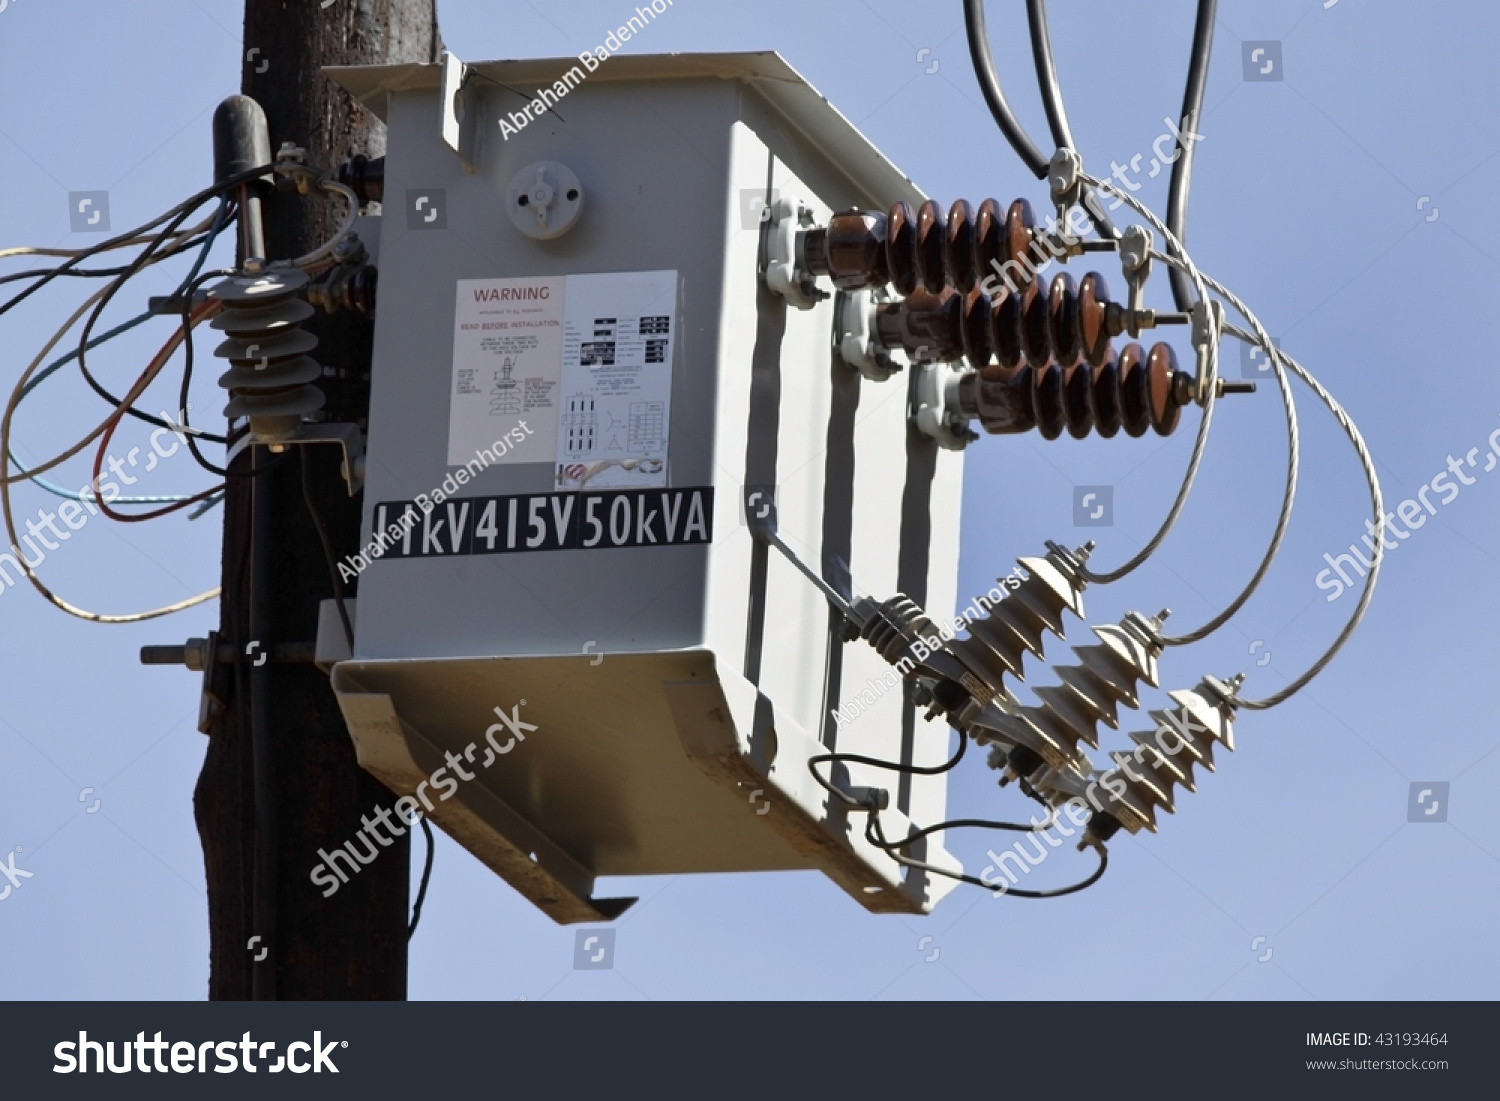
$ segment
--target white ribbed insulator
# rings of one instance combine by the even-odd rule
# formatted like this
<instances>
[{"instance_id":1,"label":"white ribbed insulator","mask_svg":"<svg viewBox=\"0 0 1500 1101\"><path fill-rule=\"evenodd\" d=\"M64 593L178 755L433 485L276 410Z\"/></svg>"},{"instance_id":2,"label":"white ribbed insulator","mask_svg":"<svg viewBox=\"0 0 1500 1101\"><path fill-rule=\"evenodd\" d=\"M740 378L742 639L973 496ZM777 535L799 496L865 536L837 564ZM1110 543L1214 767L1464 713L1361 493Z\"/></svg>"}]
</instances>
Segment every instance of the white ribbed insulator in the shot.
<instances>
[{"instance_id":1,"label":"white ribbed insulator","mask_svg":"<svg viewBox=\"0 0 1500 1101\"><path fill-rule=\"evenodd\" d=\"M1082 592L1087 583L1081 569L1093 548L1091 542L1073 552L1049 541L1046 557L1017 559L1028 575L984 616L967 623L969 638L950 641L946 647L972 674L989 686L998 698L1013 700L1002 679L1006 674L1024 680L1022 661L1025 651L1043 657L1043 638L1046 631L1065 638L1064 611L1083 618ZM988 741L982 728L973 731L980 745Z\"/></svg>"},{"instance_id":2,"label":"white ribbed insulator","mask_svg":"<svg viewBox=\"0 0 1500 1101\"><path fill-rule=\"evenodd\" d=\"M1148 712L1158 723L1156 730L1133 732L1129 735L1142 749L1133 752L1117 751L1110 754L1117 767L1102 773L1091 787L1100 806L1132 835L1143 828L1157 832L1156 809L1175 814L1173 791L1176 784L1191 792L1196 790L1192 768L1198 763L1213 772L1213 747L1216 742L1233 752L1233 697L1243 679L1239 676L1226 683L1207 675L1195 689L1169 692L1177 707Z\"/></svg>"},{"instance_id":3,"label":"white ribbed insulator","mask_svg":"<svg viewBox=\"0 0 1500 1101\"><path fill-rule=\"evenodd\" d=\"M1135 682L1143 680L1152 687L1158 686L1157 661L1164 644L1159 628L1168 614L1165 610L1153 619L1131 612L1118 624L1092 628L1100 643L1072 648L1082 664L1056 667L1061 684L1033 689L1042 706L1022 706L996 720L995 727L1009 741L1033 749L1051 768L1081 767L1085 775L1092 769L1079 747L1079 741L1098 749L1097 723L1102 720L1113 730L1119 727L1117 704L1139 708Z\"/></svg>"},{"instance_id":4,"label":"white ribbed insulator","mask_svg":"<svg viewBox=\"0 0 1500 1101\"><path fill-rule=\"evenodd\" d=\"M231 395L224 416L249 418L251 435L259 443L293 434L305 415L315 412L324 405L324 393L313 383L323 374L320 364L307 354L317 346L317 338L300 326L315 310L299 297L306 289L309 277L298 269L287 268L254 275L229 277L214 286L208 294L222 303L222 309L210 325L227 336L214 353L228 360L232 367L218 381Z\"/></svg>"}]
</instances>

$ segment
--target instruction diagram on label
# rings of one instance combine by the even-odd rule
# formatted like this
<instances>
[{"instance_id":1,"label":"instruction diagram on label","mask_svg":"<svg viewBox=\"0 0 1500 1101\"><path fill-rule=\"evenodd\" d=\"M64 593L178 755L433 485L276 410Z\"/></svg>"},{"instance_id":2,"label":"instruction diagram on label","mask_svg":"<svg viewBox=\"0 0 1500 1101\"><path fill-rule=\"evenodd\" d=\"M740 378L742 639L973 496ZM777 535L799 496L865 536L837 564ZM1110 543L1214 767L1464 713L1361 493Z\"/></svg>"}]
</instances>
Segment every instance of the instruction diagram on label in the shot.
<instances>
[{"instance_id":1,"label":"instruction diagram on label","mask_svg":"<svg viewBox=\"0 0 1500 1101\"><path fill-rule=\"evenodd\" d=\"M676 325L677 272L671 271L567 276L561 382L563 397L558 429L555 484L559 489L646 488L666 485L672 354Z\"/></svg>"},{"instance_id":2,"label":"instruction diagram on label","mask_svg":"<svg viewBox=\"0 0 1500 1101\"><path fill-rule=\"evenodd\" d=\"M666 487L673 349L677 325L677 274L674 270L458 282L448 455L449 465L463 465L524 419L533 433L501 459L503 463L552 462L557 489Z\"/></svg>"},{"instance_id":3,"label":"instruction diagram on label","mask_svg":"<svg viewBox=\"0 0 1500 1101\"><path fill-rule=\"evenodd\" d=\"M564 276L515 279L458 280L447 462L452 466L464 465L524 421L531 432L499 459L501 463L551 462L557 447L559 375L563 349L563 326L566 292Z\"/></svg>"}]
</instances>

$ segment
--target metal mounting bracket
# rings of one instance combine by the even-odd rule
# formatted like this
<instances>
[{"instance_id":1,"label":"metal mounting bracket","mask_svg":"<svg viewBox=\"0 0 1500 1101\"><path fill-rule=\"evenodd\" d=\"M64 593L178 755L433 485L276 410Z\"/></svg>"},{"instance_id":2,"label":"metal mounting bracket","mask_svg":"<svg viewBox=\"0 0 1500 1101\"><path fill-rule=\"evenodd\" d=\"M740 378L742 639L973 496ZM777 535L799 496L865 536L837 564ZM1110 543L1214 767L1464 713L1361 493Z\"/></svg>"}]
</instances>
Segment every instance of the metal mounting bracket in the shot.
<instances>
[{"instance_id":1,"label":"metal mounting bracket","mask_svg":"<svg viewBox=\"0 0 1500 1101\"><path fill-rule=\"evenodd\" d=\"M745 521L753 537L776 549L826 597L830 604L857 628L864 624L865 616L851 604L852 594L849 577L840 578L842 592L837 589L810 567L778 536L775 500L764 501L759 499L765 495L765 490L747 488L744 509Z\"/></svg>"},{"instance_id":2,"label":"metal mounting bracket","mask_svg":"<svg viewBox=\"0 0 1500 1101\"><path fill-rule=\"evenodd\" d=\"M770 219L763 224L767 238L765 280L770 289L785 298L788 304L799 310L809 310L828 297L828 293L817 286L815 279L806 269L803 257L804 230L813 224L813 212L797 198L781 197L770 208Z\"/></svg>"},{"instance_id":3,"label":"metal mounting bracket","mask_svg":"<svg viewBox=\"0 0 1500 1101\"><path fill-rule=\"evenodd\" d=\"M971 442L978 439L978 434L969 427L969 419L960 410L960 404L957 398L957 384L964 373L944 362L932 362L913 366L917 373L912 421L919 431L933 439L943 448L949 450L962 450Z\"/></svg>"},{"instance_id":4,"label":"metal mounting bracket","mask_svg":"<svg viewBox=\"0 0 1500 1101\"><path fill-rule=\"evenodd\" d=\"M902 367L878 342L875 335L876 317L876 303L888 297L884 291L871 288L864 288L840 293L835 322L835 344L843 361L873 383L887 380Z\"/></svg>"},{"instance_id":5,"label":"metal mounting bracket","mask_svg":"<svg viewBox=\"0 0 1500 1101\"><path fill-rule=\"evenodd\" d=\"M299 425L292 433L271 439L256 438L248 431L231 445L226 456L226 464L232 461L244 448L253 444L264 444L274 453L280 453L290 446L326 443L337 443L343 451L341 473L345 480L351 497L362 490L365 472L364 437L357 425L345 422Z\"/></svg>"}]
</instances>

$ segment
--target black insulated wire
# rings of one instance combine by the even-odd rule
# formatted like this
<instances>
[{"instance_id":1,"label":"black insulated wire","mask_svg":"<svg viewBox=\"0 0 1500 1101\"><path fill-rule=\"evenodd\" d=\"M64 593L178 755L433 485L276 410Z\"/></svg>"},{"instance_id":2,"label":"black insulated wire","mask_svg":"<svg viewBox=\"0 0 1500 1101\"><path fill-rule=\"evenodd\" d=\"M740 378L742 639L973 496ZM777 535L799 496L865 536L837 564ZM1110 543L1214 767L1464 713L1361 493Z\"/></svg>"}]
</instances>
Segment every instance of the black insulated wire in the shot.
<instances>
[{"instance_id":1,"label":"black insulated wire","mask_svg":"<svg viewBox=\"0 0 1500 1101\"><path fill-rule=\"evenodd\" d=\"M997 75L986 29L983 0L964 0L965 25L971 58L981 91L992 114L1002 133L1029 170L1039 179L1045 179L1048 174L1049 162L1025 132L1009 106Z\"/></svg>"},{"instance_id":2,"label":"black insulated wire","mask_svg":"<svg viewBox=\"0 0 1500 1101\"><path fill-rule=\"evenodd\" d=\"M866 839L904 866L993 890L996 885L977 878L915 860L903 854L900 850L931 834L954 828L979 828L1025 832L1041 827L1034 825L975 819L948 820L913 832L905 838L894 842L887 839L880 824L878 809L859 802L820 774L816 767L820 763L848 761L911 775L935 775L950 771L964 758L968 737L959 731L959 744L953 756L940 765L924 767L845 753L831 753L811 757L807 762L810 773L823 788L851 807L867 811ZM1101 878L1107 867L1107 855L1101 847L1098 851L1100 862L1095 872L1083 881L1062 888L1036 891L1009 887L1005 893L1027 898L1043 898L1058 897L1086 889ZM1032 794L1032 798L1046 806L1045 801Z\"/></svg>"},{"instance_id":3,"label":"black insulated wire","mask_svg":"<svg viewBox=\"0 0 1500 1101\"><path fill-rule=\"evenodd\" d=\"M824 789L849 806L863 808L862 804L820 774L816 766L823 763L852 762L908 775L937 775L955 768L965 755L968 742L967 736L960 732L957 750L949 760L938 766L916 766L854 754L834 752L810 757L807 762L808 769L814 778Z\"/></svg>"},{"instance_id":4,"label":"black insulated wire","mask_svg":"<svg viewBox=\"0 0 1500 1101\"><path fill-rule=\"evenodd\" d=\"M86 355L92 333L108 304L128 280L149 264L159 250L195 208L189 208L178 214L151 242L128 267L126 272L113 281L93 309L80 334L78 352L75 358L84 379L91 389L113 407L121 407L124 403L102 386L88 368ZM130 407L124 410L129 415L160 428L171 428L165 421Z\"/></svg>"},{"instance_id":5,"label":"black insulated wire","mask_svg":"<svg viewBox=\"0 0 1500 1101\"><path fill-rule=\"evenodd\" d=\"M108 269L57 269L55 274L59 276L94 278L119 276L130 269L126 266ZM22 280L42 277L54 273L54 268L44 268L12 273L0 277L0 285ZM208 239L208 232L193 238L176 247L175 252L187 253L201 246Z\"/></svg>"},{"instance_id":6,"label":"black insulated wire","mask_svg":"<svg viewBox=\"0 0 1500 1101\"><path fill-rule=\"evenodd\" d=\"M354 633L351 620L347 610L343 586L332 545L313 495L310 478L308 448L304 446L299 451L302 496L307 512L320 544L329 573L332 593L351 655L354 650Z\"/></svg>"},{"instance_id":7,"label":"black insulated wire","mask_svg":"<svg viewBox=\"0 0 1500 1101\"><path fill-rule=\"evenodd\" d=\"M152 221L81 251L57 267L52 269L30 286L0 305L0 315L5 313L59 276L69 273L84 261L114 247L120 247L126 242L169 220L185 209L190 213L206 201L258 175L264 175L275 166L268 164L241 174L201 191Z\"/></svg>"},{"instance_id":8,"label":"black insulated wire","mask_svg":"<svg viewBox=\"0 0 1500 1101\"><path fill-rule=\"evenodd\" d=\"M79 350L76 359L83 377L89 386L108 403L120 408L123 402L100 384L89 370L84 357L90 345L89 337L108 303L126 282L151 262L156 250L169 238L176 227L192 213L193 208L183 212L151 242L145 250L110 286L89 317L80 338ZM190 342L192 326L190 322L192 293L208 277L200 276L184 291L183 310L184 340ZM176 431L175 426L161 419L131 407L124 408L127 415L156 427ZM221 205L212 234L219 232L228 225L229 204L225 201ZM219 443L225 443L224 437L204 433L204 438ZM172 250L174 255L184 251L179 245ZM186 353L191 361L191 345Z\"/></svg>"},{"instance_id":9,"label":"black insulated wire","mask_svg":"<svg viewBox=\"0 0 1500 1101\"><path fill-rule=\"evenodd\" d=\"M1068 122L1052 49L1044 0L1027 0L1027 17L1034 62L1040 91L1050 130L1057 148L1078 152ZM1086 204L1101 238L1118 238L1119 233L1106 214L1102 204L1095 200ZM1093 196L1090 188L1084 192L1086 196Z\"/></svg>"},{"instance_id":10,"label":"black insulated wire","mask_svg":"<svg viewBox=\"0 0 1500 1101\"><path fill-rule=\"evenodd\" d=\"M1200 119L1210 63L1218 0L1198 0L1192 50L1178 129L1184 134L1194 134ZM1172 165L1166 221L1168 228L1180 243L1186 244L1186 222L1196 141L1190 139L1184 144L1180 137L1177 143L1178 155ZM1177 311L1191 310L1193 300L1192 284L1187 274L1173 266L1168 274Z\"/></svg>"},{"instance_id":11,"label":"black insulated wire","mask_svg":"<svg viewBox=\"0 0 1500 1101\"><path fill-rule=\"evenodd\" d=\"M1044 0L1027 0L1027 15L1034 62L1043 104L1055 145L1059 148L1076 149L1068 123L1051 45Z\"/></svg>"},{"instance_id":12,"label":"black insulated wire","mask_svg":"<svg viewBox=\"0 0 1500 1101\"><path fill-rule=\"evenodd\" d=\"M959 873L907 857L896 850L905 842L890 842L886 838L875 813L870 814L866 827L866 840L886 852L895 860L904 866L995 891L1002 881L986 882L981 878ZM1040 890L1030 890L1007 886L1003 893L1008 896L1037 899L1059 897L1078 892L1090 887L1103 876L1108 866L1107 852L1100 846L1096 850L1100 862L1096 870L1084 880L1061 888Z\"/></svg>"},{"instance_id":13,"label":"black insulated wire","mask_svg":"<svg viewBox=\"0 0 1500 1101\"><path fill-rule=\"evenodd\" d=\"M248 671L250 707L251 774L254 832L252 868L252 909L257 933L276 951L278 849L277 792L272 724L270 676L274 665L253 663ZM272 635L270 572L272 504L269 485L263 481L252 481L248 604L250 642L268 648ZM277 957L273 956L252 969L252 1001L277 1000ZM251 447L248 459L252 465L260 447Z\"/></svg>"},{"instance_id":14,"label":"black insulated wire","mask_svg":"<svg viewBox=\"0 0 1500 1101\"><path fill-rule=\"evenodd\" d=\"M408 929L408 941L414 935L419 923L430 880L434 857L434 837L430 826L425 816L419 819L425 838L426 850L424 866Z\"/></svg>"}]
</instances>

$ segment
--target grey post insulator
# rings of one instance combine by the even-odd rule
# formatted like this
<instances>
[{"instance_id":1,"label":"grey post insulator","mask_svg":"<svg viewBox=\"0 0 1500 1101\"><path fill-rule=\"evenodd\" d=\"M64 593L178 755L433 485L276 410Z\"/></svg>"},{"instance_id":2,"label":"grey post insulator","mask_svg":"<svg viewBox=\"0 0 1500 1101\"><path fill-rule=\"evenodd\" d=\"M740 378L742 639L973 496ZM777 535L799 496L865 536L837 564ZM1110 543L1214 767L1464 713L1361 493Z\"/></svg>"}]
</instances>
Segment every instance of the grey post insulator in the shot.
<instances>
[{"instance_id":1,"label":"grey post insulator","mask_svg":"<svg viewBox=\"0 0 1500 1101\"><path fill-rule=\"evenodd\" d=\"M968 695L987 700L994 694L984 682L976 679L963 662L952 652L952 643L944 646L938 629L920 606L903 594L899 594L879 604L867 598L862 607L866 617L860 633L887 662L898 668L907 680L915 682L923 676L959 687L941 694L946 698L937 706L955 716L968 704ZM913 645L920 641L926 646L927 654L918 661L919 651ZM929 693L920 702L935 702ZM963 698L950 698L953 694Z\"/></svg>"},{"instance_id":2,"label":"grey post insulator","mask_svg":"<svg viewBox=\"0 0 1500 1101\"><path fill-rule=\"evenodd\" d=\"M262 274L237 276L222 281L208 293L223 304L210 326L225 333L226 338L215 350L216 355L229 360L232 368L219 378L219 385L229 390L231 399L224 411L226 417L249 417L252 437L259 441L273 441L293 433L306 415L323 407L325 395L312 383L322 376L322 367L307 354L317 346L317 338L300 326L315 310L300 297L309 282L306 274L297 269L276 269Z\"/></svg>"},{"instance_id":3,"label":"grey post insulator","mask_svg":"<svg viewBox=\"0 0 1500 1101\"><path fill-rule=\"evenodd\" d=\"M1077 744L1081 741L1097 750L1099 743L1097 724L1102 720L1112 729L1119 729L1118 703L1133 709L1139 708L1135 682L1143 680L1152 687L1158 686L1157 661L1165 644L1160 632L1163 616L1149 618L1130 612L1120 624L1092 628L1100 643L1072 648L1082 664L1055 668L1062 685L1037 687L1034 691L1042 706L1020 706L1015 713L998 717L993 726L1002 736L1037 753L1053 769L1080 768L1086 776L1091 766Z\"/></svg>"},{"instance_id":4,"label":"grey post insulator","mask_svg":"<svg viewBox=\"0 0 1500 1101\"><path fill-rule=\"evenodd\" d=\"M1043 657L1043 637L1047 631L1064 638L1064 610L1083 617L1082 591L1087 584L1081 570L1093 547L1091 543L1072 551L1049 542L1046 557L1018 559L1028 576L983 616L966 623L970 638L943 641L937 628L917 604L901 594L870 608L861 634L893 665L905 657L914 657L912 643L921 640L931 653L906 672L907 679L933 674L958 686L982 708L997 698L1013 707L1015 699L1003 682L1004 674L1022 680L1022 656L1025 651ZM954 719L966 710L971 699L950 699L939 689L936 703ZM983 730L972 731L981 745L987 742Z\"/></svg>"},{"instance_id":5,"label":"grey post insulator","mask_svg":"<svg viewBox=\"0 0 1500 1101\"><path fill-rule=\"evenodd\" d=\"M1044 656L1043 639L1046 632L1065 638L1064 610L1080 618L1084 617L1082 593L1087 583L1080 570L1092 551L1091 543L1072 551L1049 542L1046 557L1017 559L1028 575L983 617L968 623L969 639L951 641L947 647L975 676L989 686L992 695L1014 701L1001 679L1005 673L1024 680L1022 657L1027 651L1038 657ZM979 744L985 744L984 734L976 732Z\"/></svg>"},{"instance_id":6,"label":"grey post insulator","mask_svg":"<svg viewBox=\"0 0 1500 1101\"><path fill-rule=\"evenodd\" d=\"M1133 835L1144 828L1157 833L1156 809L1175 814L1173 787L1178 784L1190 792L1196 791L1192 766L1198 763L1213 772L1213 747L1216 742L1233 752L1233 695L1238 686L1233 679L1228 684L1206 675L1196 688L1168 693L1177 707L1148 712L1158 724L1157 730L1133 732L1129 736L1145 751L1111 753L1116 767L1099 775L1096 794L1105 811Z\"/></svg>"}]
</instances>

